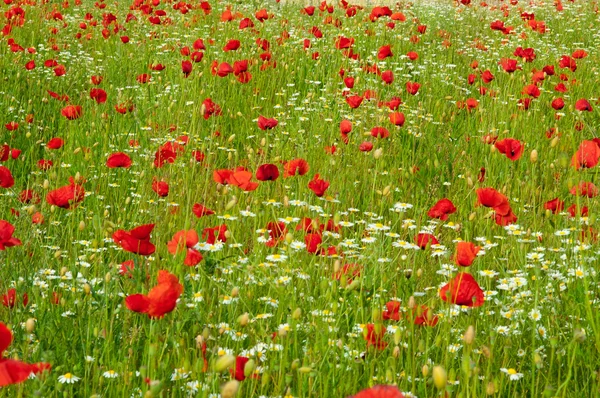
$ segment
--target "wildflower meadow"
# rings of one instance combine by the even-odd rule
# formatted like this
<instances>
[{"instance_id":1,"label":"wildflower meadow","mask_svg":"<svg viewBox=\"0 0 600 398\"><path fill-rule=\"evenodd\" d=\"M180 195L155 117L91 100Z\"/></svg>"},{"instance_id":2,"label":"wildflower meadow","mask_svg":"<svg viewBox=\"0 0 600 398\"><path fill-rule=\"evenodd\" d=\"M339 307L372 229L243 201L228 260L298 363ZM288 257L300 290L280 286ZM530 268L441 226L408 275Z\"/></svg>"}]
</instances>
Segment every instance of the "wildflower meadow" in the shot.
<instances>
[{"instance_id":1,"label":"wildflower meadow","mask_svg":"<svg viewBox=\"0 0 600 398\"><path fill-rule=\"evenodd\" d=\"M0 397L261 397L265 398L600 397L600 302L598 193L600 150L600 17L598 0L442 0L383 2L319 1L139 0L2 0L0 8Z\"/></svg>"}]
</instances>

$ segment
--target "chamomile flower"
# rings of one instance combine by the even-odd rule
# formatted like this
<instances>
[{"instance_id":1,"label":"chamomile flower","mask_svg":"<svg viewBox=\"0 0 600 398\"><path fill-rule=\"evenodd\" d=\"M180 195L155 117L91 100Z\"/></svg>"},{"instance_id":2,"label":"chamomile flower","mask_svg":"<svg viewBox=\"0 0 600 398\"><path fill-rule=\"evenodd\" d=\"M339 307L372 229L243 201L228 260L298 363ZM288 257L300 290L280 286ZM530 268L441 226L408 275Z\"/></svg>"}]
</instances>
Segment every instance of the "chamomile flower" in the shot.
<instances>
[{"instance_id":1,"label":"chamomile flower","mask_svg":"<svg viewBox=\"0 0 600 398\"><path fill-rule=\"evenodd\" d=\"M504 368L499 369L504 373L508 375L510 380L518 380L522 378L523 376L523 374L522 373L518 373L514 368L508 368L510 369Z\"/></svg>"},{"instance_id":2,"label":"chamomile flower","mask_svg":"<svg viewBox=\"0 0 600 398\"><path fill-rule=\"evenodd\" d=\"M103 377L106 378L113 379L119 377L119 374L115 371L111 369L103 373Z\"/></svg>"},{"instance_id":3,"label":"chamomile flower","mask_svg":"<svg viewBox=\"0 0 600 398\"><path fill-rule=\"evenodd\" d=\"M62 384L73 384L79 381L80 379L79 377L69 372L63 375L61 375L58 377L58 381Z\"/></svg>"}]
</instances>

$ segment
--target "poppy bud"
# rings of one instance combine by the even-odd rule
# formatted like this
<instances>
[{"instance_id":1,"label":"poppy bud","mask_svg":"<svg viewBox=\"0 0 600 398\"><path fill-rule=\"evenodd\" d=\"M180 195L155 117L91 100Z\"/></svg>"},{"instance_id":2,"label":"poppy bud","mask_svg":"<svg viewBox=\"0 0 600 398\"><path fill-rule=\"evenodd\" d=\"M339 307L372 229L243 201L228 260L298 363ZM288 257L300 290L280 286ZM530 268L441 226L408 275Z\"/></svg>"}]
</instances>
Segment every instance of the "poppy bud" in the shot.
<instances>
[{"instance_id":1,"label":"poppy bud","mask_svg":"<svg viewBox=\"0 0 600 398\"><path fill-rule=\"evenodd\" d=\"M80 221L79 226L79 230L82 231L85 229L85 223L82 219L82 221Z\"/></svg>"},{"instance_id":2,"label":"poppy bud","mask_svg":"<svg viewBox=\"0 0 600 398\"><path fill-rule=\"evenodd\" d=\"M383 319L382 316L381 310L377 308L374 308L372 311L372 317L374 321L380 321Z\"/></svg>"},{"instance_id":3,"label":"poppy bud","mask_svg":"<svg viewBox=\"0 0 600 398\"><path fill-rule=\"evenodd\" d=\"M468 221L473 221L475 219L476 215L476 213L474 212L470 214L468 219L470 220Z\"/></svg>"},{"instance_id":4,"label":"poppy bud","mask_svg":"<svg viewBox=\"0 0 600 398\"><path fill-rule=\"evenodd\" d=\"M27 319L25 326L27 332L32 334L35 328L35 320L34 318L31 318Z\"/></svg>"},{"instance_id":5,"label":"poppy bud","mask_svg":"<svg viewBox=\"0 0 600 398\"><path fill-rule=\"evenodd\" d=\"M494 395L496 391L496 387L494 382L489 382L486 387L486 394L489 395Z\"/></svg>"},{"instance_id":6,"label":"poppy bud","mask_svg":"<svg viewBox=\"0 0 600 398\"><path fill-rule=\"evenodd\" d=\"M91 293L91 287L87 282L85 285L84 283L83 289L85 294L88 295Z\"/></svg>"},{"instance_id":7,"label":"poppy bud","mask_svg":"<svg viewBox=\"0 0 600 398\"><path fill-rule=\"evenodd\" d=\"M422 374L424 378L428 378L427 377L429 374L429 368L426 363L424 366L423 364L422 370Z\"/></svg>"},{"instance_id":8,"label":"poppy bud","mask_svg":"<svg viewBox=\"0 0 600 398\"><path fill-rule=\"evenodd\" d=\"M465 333L463 337L463 342L464 340L465 344L470 345L473 343L475 336L475 330L473 326L474 325L470 325Z\"/></svg>"},{"instance_id":9,"label":"poppy bud","mask_svg":"<svg viewBox=\"0 0 600 398\"><path fill-rule=\"evenodd\" d=\"M245 377L250 377L255 370L256 366L255 362L253 359L249 359L244 366L244 373Z\"/></svg>"},{"instance_id":10,"label":"poppy bud","mask_svg":"<svg viewBox=\"0 0 600 398\"><path fill-rule=\"evenodd\" d=\"M381 157L383 154L383 149L381 148L379 148L375 150L373 154L374 158L377 159L381 158Z\"/></svg>"},{"instance_id":11,"label":"poppy bud","mask_svg":"<svg viewBox=\"0 0 600 398\"><path fill-rule=\"evenodd\" d=\"M400 353L400 348L399 346L395 346L393 350L392 354L394 358L398 358L398 357Z\"/></svg>"},{"instance_id":12,"label":"poppy bud","mask_svg":"<svg viewBox=\"0 0 600 398\"><path fill-rule=\"evenodd\" d=\"M442 367L438 365L433 367L432 375L435 386L440 390L445 389L447 382L447 374L443 367Z\"/></svg>"},{"instance_id":13,"label":"poppy bud","mask_svg":"<svg viewBox=\"0 0 600 398\"><path fill-rule=\"evenodd\" d=\"M388 186L384 187L382 195L385 196L386 196L390 193L391 187L389 184ZM339 223L339 220L338 221Z\"/></svg>"},{"instance_id":14,"label":"poppy bud","mask_svg":"<svg viewBox=\"0 0 600 398\"><path fill-rule=\"evenodd\" d=\"M110 272L107 272L104 279L105 281L105 283L110 283L111 279L111 275Z\"/></svg>"},{"instance_id":15,"label":"poppy bud","mask_svg":"<svg viewBox=\"0 0 600 398\"><path fill-rule=\"evenodd\" d=\"M554 137L551 142L551 147L553 148L557 146L559 140L558 135Z\"/></svg>"},{"instance_id":16,"label":"poppy bud","mask_svg":"<svg viewBox=\"0 0 600 398\"><path fill-rule=\"evenodd\" d=\"M49 181L46 179L45 181L44 179L43 185L43 189L48 189L50 184L49 185Z\"/></svg>"},{"instance_id":17,"label":"poppy bud","mask_svg":"<svg viewBox=\"0 0 600 398\"><path fill-rule=\"evenodd\" d=\"M538 151L535 149L534 148L531 152L530 156L530 160L532 163L536 163L538 159Z\"/></svg>"},{"instance_id":18,"label":"poppy bud","mask_svg":"<svg viewBox=\"0 0 600 398\"><path fill-rule=\"evenodd\" d=\"M240 325L240 326L245 327L249 322L249 317L248 313L245 313L240 316L239 316L237 320Z\"/></svg>"},{"instance_id":19,"label":"poppy bud","mask_svg":"<svg viewBox=\"0 0 600 398\"><path fill-rule=\"evenodd\" d=\"M421 278L423 272L421 268L420 267L417 271L417 278Z\"/></svg>"},{"instance_id":20,"label":"poppy bud","mask_svg":"<svg viewBox=\"0 0 600 398\"><path fill-rule=\"evenodd\" d=\"M285 240L288 244L292 242L294 238L293 239L293 234L288 232L285 237Z\"/></svg>"},{"instance_id":21,"label":"poppy bud","mask_svg":"<svg viewBox=\"0 0 600 398\"><path fill-rule=\"evenodd\" d=\"M227 141L230 142L232 142L235 138L235 134L234 134L230 136Z\"/></svg>"},{"instance_id":22,"label":"poppy bud","mask_svg":"<svg viewBox=\"0 0 600 398\"><path fill-rule=\"evenodd\" d=\"M409 300L408 301L408 308L410 309L414 309L416 306L416 302L414 296L410 296Z\"/></svg>"},{"instance_id":23,"label":"poppy bud","mask_svg":"<svg viewBox=\"0 0 600 398\"><path fill-rule=\"evenodd\" d=\"M237 393L239 388L240 382L236 380L230 380L229 382L225 383L221 389L221 397L224 398L231 398L235 397Z\"/></svg>"},{"instance_id":24,"label":"poppy bud","mask_svg":"<svg viewBox=\"0 0 600 398\"><path fill-rule=\"evenodd\" d=\"M292 316L292 317L294 320L298 320L300 319L302 315L302 311L301 308L297 308L293 311Z\"/></svg>"},{"instance_id":25,"label":"poppy bud","mask_svg":"<svg viewBox=\"0 0 600 398\"><path fill-rule=\"evenodd\" d=\"M236 360L235 356L228 354L226 354L217 359L217 360L214 365L214 370L218 373L220 373L230 368L235 364Z\"/></svg>"},{"instance_id":26,"label":"poppy bud","mask_svg":"<svg viewBox=\"0 0 600 398\"><path fill-rule=\"evenodd\" d=\"M284 207L289 207L289 199L287 195L283 197L283 203Z\"/></svg>"}]
</instances>

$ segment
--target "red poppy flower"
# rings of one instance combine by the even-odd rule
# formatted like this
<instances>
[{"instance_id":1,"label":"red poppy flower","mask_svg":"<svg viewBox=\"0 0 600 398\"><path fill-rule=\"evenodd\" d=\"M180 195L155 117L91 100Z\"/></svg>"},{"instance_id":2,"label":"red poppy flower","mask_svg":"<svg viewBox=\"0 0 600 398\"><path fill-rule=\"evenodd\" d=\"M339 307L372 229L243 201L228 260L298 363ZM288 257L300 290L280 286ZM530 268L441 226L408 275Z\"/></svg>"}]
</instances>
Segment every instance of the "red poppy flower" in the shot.
<instances>
[{"instance_id":1,"label":"red poppy flower","mask_svg":"<svg viewBox=\"0 0 600 398\"><path fill-rule=\"evenodd\" d=\"M564 202L559 199L560 198L556 198L554 199L549 201L544 204L544 209L549 210L554 214L557 214L564 210Z\"/></svg>"},{"instance_id":2,"label":"red poppy flower","mask_svg":"<svg viewBox=\"0 0 600 398\"><path fill-rule=\"evenodd\" d=\"M258 126L261 130L265 130L272 129L278 125L278 121L276 119L272 118L266 118L261 115L258 118L257 122Z\"/></svg>"},{"instance_id":3,"label":"red poppy flower","mask_svg":"<svg viewBox=\"0 0 600 398\"><path fill-rule=\"evenodd\" d=\"M382 324L378 324L376 325L371 323L366 325L366 329L363 331L363 335L367 343L367 347L373 346L380 350L385 349L388 343L384 341L385 331L386 333L386 327Z\"/></svg>"},{"instance_id":4,"label":"red poppy flower","mask_svg":"<svg viewBox=\"0 0 600 398\"><path fill-rule=\"evenodd\" d=\"M577 59L582 59L587 57L588 55L588 54L585 50L579 49L577 50L575 50L572 54L572 58Z\"/></svg>"},{"instance_id":5,"label":"red poppy flower","mask_svg":"<svg viewBox=\"0 0 600 398\"><path fill-rule=\"evenodd\" d=\"M413 82L407 82L406 85L406 91L412 95L416 95L418 92L421 85L419 83Z\"/></svg>"},{"instance_id":6,"label":"red poppy flower","mask_svg":"<svg viewBox=\"0 0 600 398\"><path fill-rule=\"evenodd\" d=\"M203 101L201 110L204 118L206 120L210 118L212 116L220 116L222 113L220 106L213 102L212 99L208 98Z\"/></svg>"},{"instance_id":7,"label":"red poppy flower","mask_svg":"<svg viewBox=\"0 0 600 398\"><path fill-rule=\"evenodd\" d=\"M503 154L511 160L514 161L518 160L521 156L523 154L524 148L523 144L518 140L510 138L508 138L498 141L496 141L495 146L498 151Z\"/></svg>"},{"instance_id":8,"label":"red poppy flower","mask_svg":"<svg viewBox=\"0 0 600 398\"><path fill-rule=\"evenodd\" d=\"M320 233L308 233L305 237L305 241L307 252L310 253L316 254L317 253L322 242L322 238Z\"/></svg>"},{"instance_id":9,"label":"red poppy flower","mask_svg":"<svg viewBox=\"0 0 600 398\"><path fill-rule=\"evenodd\" d=\"M28 379L31 374L37 374L51 369L51 365L47 363L28 364L17 360L9 359L4 358L5 352L12 342L13 338L12 332L7 328L5 324L0 322L0 387L8 386L8 385L20 383Z\"/></svg>"},{"instance_id":10,"label":"red poppy flower","mask_svg":"<svg viewBox=\"0 0 600 398\"><path fill-rule=\"evenodd\" d=\"M516 71L517 69L521 69L521 67L517 66L517 60L505 58L502 58L499 63L502 67L504 71L508 73L512 73Z\"/></svg>"},{"instance_id":11,"label":"red poppy flower","mask_svg":"<svg viewBox=\"0 0 600 398\"><path fill-rule=\"evenodd\" d=\"M196 215L196 217L200 218L204 216L208 216L214 214L215 214L215 212L201 204L197 203L195 203L192 208L192 212Z\"/></svg>"},{"instance_id":12,"label":"red poppy flower","mask_svg":"<svg viewBox=\"0 0 600 398\"><path fill-rule=\"evenodd\" d=\"M590 168L594 167L598 164L600 157L600 147L596 141L588 140L584 140L580 145L578 150L573 156L571 160L571 165L578 170L581 168Z\"/></svg>"},{"instance_id":13,"label":"red poppy flower","mask_svg":"<svg viewBox=\"0 0 600 398\"><path fill-rule=\"evenodd\" d=\"M8 168L4 166L0 166L0 187L5 188L10 188L15 185L14 184L15 182L11 172Z\"/></svg>"},{"instance_id":14,"label":"red poppy flower","mask_svg":"<svg viewBox=\"0 0 600 398\"><path fill-rule=\"evenodd\" d=\"M199 242L199 238L197 232L194 230L183 230L176 233L173 237L171 241L169 241L167 245L169 253L176 255L182 250L186 249L186 256L184 261L184 265L189 266L195 266L202 261L203 257L199 251L194 248Z\"/></svg>"},{"instance_id":15,"label":"red poppy flower","mask_svg":"<svg viewBox=\"0 0 600 398\"><path fill-rule=\"evenodd\" d=\"M94 100L99 104L105 103L107 99L107 94L103 89L97 88L92 88L90 91L90 98Z\"/></svg>"},{"instance_id":16,"label":"red poppy flower","mask_svg":"<svg viewBox=\"0 0 600 398\"><path fill-rule=\"evenodd\" d=\"M19 125L19 124L13 121L14 122L12 122L5 124L5 128L9 131L16 131L18 129Z\"/></svg>"},{"instance_id":17,"label":"red poppy flower","mask_svg":"<svg viewBox=\"0 0 600 398\"><path fill-rule=\"evenodd\" d=\"M318 197L322 197L328 188L330 184L328 181L323 180L319 178L319 174L315 174L314 178L308 184L308 188L312 190L317 196Z\"/></svg>"},{"instance_id":18,"label":"red poppy flower","mask_svg":"<svg viewBox=\"0 0 600 398\"><path fill-rule=\"evenodd\" d=\"M349 106L353 109L358 108L361 104L364 99L362 96L354 95L352 96L350 96L346 97L346 101Z\"/></svg>"},{"instance_id":19,"label":"red poppy flower","mask_svg":"<svg viewBox=\"0 0 600 398\"><path fill-rule=\"evenodd\" d=\"M466 267L471 265L480 249L481 248L470 242L461 241L457 243L456 252L454 259L457 265Z\"/></svg>"},{"instance_id":20,"label":"red poppy flower","mask_svg":"<svg viewBox=\"0 0 600 398\"><path fill-rule=\"evenodd\" d=\"M383 313L383 319L386 320L392 320L399 321L401 317L400 306L401 308L401 303L398 301L393 300L386 303L386 308L384 312Z\"/></svg>"},{"instance_id":21,"label":"red poppy flower","mask_svg":"<svg viewBox=\"0 0 600 398\"><path fill-rule=\"evenodd\" d=\"M572 204L567 210L572 218L573 217L574 217L579 213L581 217L587 217L589 214L589 210L587 206L583 206L580 211L578 211L578 207L576 204Z\"/></svg>"},{"instance_id":22,"label":"red poppy flower","mask_svg":"<svg viewBox=\"0 0 600 398\"><path fill-rule=\"evenodd\" d=\"M224 53L225 52L234 51L240 48L241 44L239 40L233 39L231 40L229 40L223 48Z\"/></svg>"},{"instance_id":23,"label":"red poppy flower","mask_svg":"<svg viewBox=\"0 0 600 398\"><path fill-rule=\"evenodd\" d=\"M78 105L68 105L61 110L61 114L69 120L74 120L78 118L82 115L82 107Z\"/></svg>"},{"instance_id":24,"label":"red poppy flower","mask_svg":"<svg viewBox=\"0 0 600 398\"><path fill-rule=\"evenodd\" d=\"M226 234L227 232L227 226L224 224L214 227L205 228L202 233L202 238L209 244L214 244L218 241L225 243L227 240Z\"/></svg>"},{"instance_id":25,"label":"red poppy flower","mask_svg":"<svg viewBox=\"0 0 600 398\"><path fill-rule=\"evenodd\" d=\"M554 110L560 110L564 108L565 104L564 100L561 98L557 98L552 101L551 105Z\"/></svg>"},{"instance_id":26,"label":"red poppy flower","mask_svg":"<svg viewBox=\"0 0 600 398\"><path fill-rule=\"evenodd\" d=\"M373 148L373 143L367 141L362 143L359 146L359 150L363 152L370 152Z\"/></svg>"},{"instance_id":27,"label":"red poppy flower","mask_svg":"<svg viewBox=\"0 0 600 398\"><path fill-rule=\"evenodd\" d=\"M579 184L572 187L570 193L576 196L585 196L589 198L592 198L598 195L598 189L593 183L589 182L580 182Z\"/></svg>"},{"instance_id":28,"label":"red poppy flower","mask_svg":"<svg viewBox=\"0 0 600 398\"><path fill-rule=\"evenodd\" d=\"M381 73L381 78L384 83L390 85L388 84L392 84L394 80L394 76L392 71L390 70L388 70Z\"/></svg>"},{"instance_id":29,"label":"red poppy flower","mask_svg":"<svg viewBox=\"0 0 600 398\"><path fill-rule=\"evenodd\" d=\"M14 288L10 288L7 292L7 293L2 296L2 302L4 306L10 308L14 308L16 304L17 298L16 289ZM22 303L24 307L28 305L29 299L27 293L24 293L23 296Z\"/></svg>"},{"instance_id":30,"label":"red poppy flower","mask_svg":"<svg viewBox=\"0 0 600 398\"><path fill-rule=\"evenodd\" d=\"M56 137L49 140L46 146L50 149L57 149L61 148L64 144L64 140L62 138Z\"/></svg>"},{"instance_id":31,"label":"red poppy flower","mask_svg":"<svg viewBox=\"0 0 600 398\"><path fill-rule=\"evenodd\" d=\"M489 83L494 80L494 77L492 73L488 70L487 70L482 73L481 78L482 79L484 83Z\"/></svg>"},{"instance_id":32,"label":"red poppy flower","mask_svg":"<svg viewBox=\"0 0 600 398\"><path fill-rule=\"evenodd\" d=\"M149 318L162 318L166 314L174 310L176 306L177 301L183 292L183 285L180 284L178 278L167 271L160 270L158 274L158 284L149 291L148 295L136 294L127 296L125 300L125 304L127 308L135 312L143 313L147 314Z\"/></svg>"},{"instance_id":33,"label":"red poppy flower","mask_svg":"<svg viewBox=\"0 0 600 398\"><path fill-rule=\"evenodd\" d=\"M278 243L282 241L287 233L287 229L284 222L269 222L266 227L269 234L269 239L264 244L269 247L274 247L278 245Z\"/></svg>"},{"instance_id":34,"label":"red poppy flower","mask_svg":"<svg viewBox=\"0 0 600 398\"><path fill-rule=\"evenodd\" d=\"M531 96L529 97L537 98L539 97L541 93L538 87L534 84L530 84L530 85L525 86L523 90L522 89L522 94L525 94Z\"/></svg>"},{"instance_id":35,"label":"red poppy flower","mask_svg":"<svg viewBox=\"0 0 600 398\"><path fill-rule=\"evenodd\" d=\"M273 164L264 164L259 166L256 173L256 178L260 181L276 181L279 176L279 170L277 166Z\"/></svg>"},{"instance_id":36,"label":"red poppy flower","mask_svg":"<svg viewBox=\"0 0 600 398\"><path fill-rule=\"evenodd\" d=\"M150 241L150 235L155 225L156 224L147 224L134 228L130 231L118 230L112 236L113 240L118 246L122 247L125 251L145 256L153 254L155 251L155 246Z\"/></svg>"},{"instance_id":37,"label":"red poppy flower","mask_svg":"<svg viewBox=\"0 0 600 398\"><path fill-rule=\"evenodd\" d=\"M192 62L188 60L183 60L181 64L181 67L183 75L187 78L191 73L193 68ZM195 62L200 62L196 60ZM201 57L200 55L200 59L201 61Z\"/></svg>"},{"instance_id":38,"label":"red poppy flower","mask_svg":"<svg viewBox=\"0 0 600 398\"><path fill-rule=\"evenodd\" d=\"M167 182L154 178L152 184L152 190L160 197L164 197L168 196L169 192L169 186Z\"/></svg>"},{"instance_id":39,"label":"red poppy flower","mask_svg":"<svg viewBox=\"0 0 600 398\"><path fill-rule=\"evenodd\" d=\"M39 204L41 200L39 194L32 190L24 190L19 194L18 199L21 203L26 203L26 204L30 203Z\"/></svg>"},{"instance_id":40,"label":"red poppy flower","mask_svg":"<svg viewBox=\"0 0 600 398\"><path fill-rule=\"evenodd\" d=\"M439 294L442 300L451 303L458 305L472 307L477 307L482 306L485 300L483 291L479 286L471 274L460 272L451 280L446 285L442 287Z\"/></svg>"},{"instance_id":41,"label":"red poppy flower","mask_svg":"<svg viewBox=\"0 0 600 398\"><path fill-rule=\"evenodd\" d=\"M577 100L575 105L575 109L579 111L586 111L590 112L593 110L589 102L585 99L581 99Z\"/></svg>"},{"instance_id":42,"label":"red poppy flower","mask_svg":"<svg viewBox=\"0 0 600 398\"><path fill-rule=\"evenodd\" d=\"M478 199L478 204L488 207L492 208L497 214L502 215L507 215L512 211L508 202L508 198L493 188L481 188L476 190L476 192Z\"/></svg>"},{"instance_id":43,"label":"red poppy flower","mask_svg":"<svg viewBox=\"0 0 600 398\"><path fill-rule=\"evenodd\" d=\"M51 205L54 205L61 208L70 209L77 207L80 202L85 198L85 190L83 185L77 184L72 176L69 179L69 185L64 186L55 190L49 192L46 197L46 201Z\"/></svg>"},{"instance_id":44,"label":"red poppy flower","mask_svg":"<svg viewBox=\"0 0 600 398\"><path fill-rule=\"evenodd\" d=\"M413 314L414 318L414 325L423 325L433 327L438 323L438 316L434 315L431 310L427 306L423 305L416 308Z\"/></svg>"},{"instance_id":45,"label":"red poppy flower","mask_svg":"<svg viewBox=\"0 0 600 398\"><path fill-rule=\"evenodd\" d=\"M355 395L348 398L403 398L405 397L402 393L397 387L389 385L377 385L370 388L363 390L359 392Z\"/></svg>"},{"instance_id":46,"label":"red poppy flower","mask_svg":"<svg viewBox=\"0 0 600 398\"><path fill-rule=\"evenodd\" d=\"M405 117L403 113L401 112L394 112L389 114L389 119L391 123L397 126L401 127L404 125L405 121Z\"/></svg>"},{"instance_id":47,"label":"red poppy flower","mask_svg":"<svg viewBox=\"0 0 600 398\"><path fill-rule=\"evenodd\" d=\"M518 220L517 219L516 215L511 210L505 215L501 215L497 213L494 215L496 224L500 225L501 226L506 226L514 223Z\"/></svg>"},{"instance_id":48,"label":"red poppy flower","mask_svg":"<svg viewBox=\"0 0 600 398\"><path fill-rule=\"evenodd\" d=\"M106 166L110 168L129 168L132 164L131 158L127 154L120 152L109 155L106 162Z\"/></svg>"},{"instance_id":49,"label":"red poppy flower","mask_svg":"<svg viewBox=\"0 0 600 398\"><path fill-rule=\"evenodd\" d=\"M249 180L254 176L251 172L244 170L240 170L232 173L229 177L227 182L231 185L234 185L247 192L255 190L258 186L260 184Z\"/></svg>"},{"instance_id":50,"label":"red poppy flower","mask_svg":"<svg viewBox=\"0 0 600 398\"><path fill-rule=\"evenodd\" d=\"M435 205L431 207L427 213L429 217L433 218L437 218L443 221L447 220L449 215L455 213L457 210L453 203L447 198L442 198L444 199L439 200Z\"/></svg>"},{"instance_id":51,"label":"red poppy flower","mask_svg":"<svg viewBox=\"0 0 600 398\"><path fill-rule=\"evenodd\" d=\"M4 250L8 247L12 247L21 245L23 243L19 239L12 237L15 230L15 227L7 221L3 220L0 220L0 250Z\"/></svg>"},{"instance_id":52,"label":"red poppy flower","mask_svg":"<svg viewBox=\"0 0 600 398\"><path fill-rule=\"evenodd\" d=\"M306 174L309 170L309 166L306 160L299 158L289 161L284 164L284 172L283 177L285 178L292 177L296 175L300 175L301 176Z\"/></svg>"},{"instance_id":53,"label":"red poppy flower","mask_svg":"<svg viewBox=\"0 0 600 398\"><path fill-rule=\"evenodd\" d=\"M346 38L341 36L336 39L335 44L335 48L338 49L346 49L351 47L354 43L354 38Z\"/></svg>"},{"instance_id":54,"label":"red poppy flower","mask_svg":"<svg viewBox=\"0 0 600 398\"><path fill-rule=\"evenodd\" d=\"M421 248L421 249L425 249L428 245L435 245L439 244L439 242L435 237L434 235L427 233L420 233L415 236L415 244Z\"/></svg>"},{"instance_id":55,"label":"red poppy flower","mask_svg":"<svg viewBox=\"0 0 600 398\"><path fill-rule=\"evenodd\" d=\"M389 131L383 127L378 126L371 129L371 136L377 138L382 138L384 139L389 137Z\"/></svg>"},{"instance_id":56,"label":"red poppy flower","mask_svg":"<svg viewBox=\"0 0 600 398\"><path fill-rule=\"evenodd\" d=\"M135 264L133 260L127 260L122 263L121 263L119 267L119 271L118 271L120 275L126 276L129 278L133 278L133 273Z\"/></svg>"}]
</instances>

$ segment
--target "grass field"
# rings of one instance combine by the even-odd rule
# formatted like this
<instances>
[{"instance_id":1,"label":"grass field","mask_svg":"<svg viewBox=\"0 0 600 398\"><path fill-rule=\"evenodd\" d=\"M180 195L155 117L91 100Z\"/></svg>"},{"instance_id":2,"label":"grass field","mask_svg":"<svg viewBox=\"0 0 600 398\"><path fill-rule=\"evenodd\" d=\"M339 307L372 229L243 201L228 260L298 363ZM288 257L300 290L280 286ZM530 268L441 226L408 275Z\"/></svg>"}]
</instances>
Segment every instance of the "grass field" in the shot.
<instances>
[{"instance_id":1,"label":"grass field","mask_svg":"<svg viewBox=\"0 0 600 398\"><path fill-rule=\"evenodd\" d=\"M591 397L600 395L600 325L598 219L599 105L600 18L596 1L388 2L389 7L353 6L346 3L248 2L136 0L132 2L4 0L0 5L0 259L0 397L8 397L434 397Z\"/></svg>"}]
</instances>

